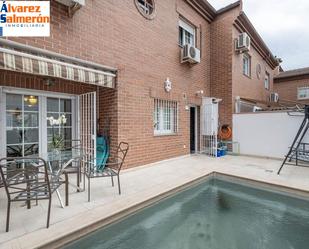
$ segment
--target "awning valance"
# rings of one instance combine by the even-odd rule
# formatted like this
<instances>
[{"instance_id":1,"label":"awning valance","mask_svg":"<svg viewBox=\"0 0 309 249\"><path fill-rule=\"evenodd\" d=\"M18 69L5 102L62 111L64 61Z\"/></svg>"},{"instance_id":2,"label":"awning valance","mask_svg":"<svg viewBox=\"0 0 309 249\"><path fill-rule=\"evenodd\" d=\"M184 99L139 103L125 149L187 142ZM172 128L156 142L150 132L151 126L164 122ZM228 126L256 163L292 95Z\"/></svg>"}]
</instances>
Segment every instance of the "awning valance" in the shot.
<instances>
[{"instance_id":1,"label":"awning valance","mask_svg":"<svg viewBox=\"0 0 309 249\"><path fill-rule=\"evenodd\" d=\"M66 62L61 60L58 60L53 58L26 53L11 49L0 47L0 69L8 70L38 75L49 77L62 78L62 79L74 81L91 84L112 88L116 87L115 86L115 79L116 75L114 73L107 71L99 70L95 68L87 67L78 64Z\"/></svg>"}]
</instances>

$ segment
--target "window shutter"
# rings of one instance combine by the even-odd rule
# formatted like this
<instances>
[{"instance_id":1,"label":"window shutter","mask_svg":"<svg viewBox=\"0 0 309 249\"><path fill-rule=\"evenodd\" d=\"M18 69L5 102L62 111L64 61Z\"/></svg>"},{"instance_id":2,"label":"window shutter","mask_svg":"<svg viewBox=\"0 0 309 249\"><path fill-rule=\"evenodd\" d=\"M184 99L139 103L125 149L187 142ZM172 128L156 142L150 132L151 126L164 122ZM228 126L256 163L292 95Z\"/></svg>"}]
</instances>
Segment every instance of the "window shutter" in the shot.
<instances>
[{"instance_id":1,"label":"window shutter","mask_svg":"<svg viewBox=\"0 0 309 249\"><path fill-rule=\"evenodd\" d=\"M193 35L195 34L195 28L182 20L179 20L179 26L183 28L183 29L187 31Z\"/></svg>"}]
</instances>

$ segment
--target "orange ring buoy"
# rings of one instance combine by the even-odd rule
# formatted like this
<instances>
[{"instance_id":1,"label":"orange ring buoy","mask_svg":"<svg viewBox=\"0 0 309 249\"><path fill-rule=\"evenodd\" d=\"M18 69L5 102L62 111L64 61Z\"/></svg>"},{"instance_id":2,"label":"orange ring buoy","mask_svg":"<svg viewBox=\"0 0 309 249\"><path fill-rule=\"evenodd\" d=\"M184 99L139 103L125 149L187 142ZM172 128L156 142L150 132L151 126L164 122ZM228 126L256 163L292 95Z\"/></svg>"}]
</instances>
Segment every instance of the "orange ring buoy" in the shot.
<instances>
[{"instance_id":1,"label":"orange ring buoy","mask_svg":"<svg viewBox=\"0 0 309 249\"><path fill-rule=\"evenodd\" d=\"M232 130L230 126L228 125L222 125L220 128L219 133L219 137L223 140L228 140L232 138Z\"/></svg>"}]
</instances>

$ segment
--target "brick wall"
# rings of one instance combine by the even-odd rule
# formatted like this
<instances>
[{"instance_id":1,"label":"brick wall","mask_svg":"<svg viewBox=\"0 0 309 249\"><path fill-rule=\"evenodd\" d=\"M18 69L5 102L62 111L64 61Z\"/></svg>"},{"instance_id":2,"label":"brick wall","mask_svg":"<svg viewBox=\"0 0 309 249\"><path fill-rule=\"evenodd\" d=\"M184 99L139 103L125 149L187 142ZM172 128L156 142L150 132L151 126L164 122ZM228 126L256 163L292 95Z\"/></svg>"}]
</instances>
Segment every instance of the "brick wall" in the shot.
<instances>
[{"instance_id":1,"label":"brick wall","mask_svg":"<svg viewBox=\"0 0 309 249\"><path fill-rule=\"evenodd\" d=\"M127 35L133 36L127 52L144 50L132 57L128 54L123 56L126 61L125 72L120 72L119 77L120 88L118 92L119 106L119 116L120 121L118 124L119 140L127 140L130 144L130 151L128 161L129 166L152 162L189 153L189 112L185 110L185 105L192 104L201 105L201 98L195 96L196 91L203 90L208 95L210 72L209 43L210 31L209 24L183 1L156 1L157 15L153 21L147 21L138 13L133 5L128 6L132 8L132 16L125 22L121 22L122 30L133 29L141 32L132 31ZM154 98L164 99L177 101L179 105L179 127L178 134L170 136L154 136L153 125L153 116ZM180 64L180 48L178 44L178 24L180 14L197 27L197 36L198 46L202 52L201 63L193 66ZM163 86L168 76L173 84L171 93L166 93ZM202 39L199 38L200 30L202 34ZM201 39L203 44L198 44Z\"/></svg>"},{"instance_id":2,"label":"brick wall","mask_svg":"<svg viewBox=\"0 0 309 249\"><path fill-rule=\"evenodd\" d=\"M306 77L302 77L299 79L287 79L279 81L280 80L275 80L274 87L274 92L278 92L280 100L285 101L283 100L298 102L306 104L309 104L309 100L298 100L297 89L300 87L309 87L309 78L308 76Z\"/></svg>"},{"instance_id":3,"label":"brick wall","mask_svg":"<svg viewBox=\"0 0 309 249\"><path fill-rule=\"evenodd\" d=\"M273 70L258 53L252 45L248 53L251 57L251 75L250 77L243 75L243 55L233 51L233 104L236 96L248 98L265 101L268 101L270 93L273 92L273 80L276 70ZM270 75L270 85L269 90L264 88L264 80L267 71ZM239 36L240 32L233 26L233 41ZM258 78L257 73L257 65L261 65L261 71L260 78Z\"/></svg>"},{"instance_id":4,"label":"brick wall","mask_svg":"<svg viewBox=\"0 0 309 249\"><path fill-rule=\"evenodd\" d=\"M112 0L95 0L86 2L86 6L82 8L71 18L67 17L66 7L51 1L51 36L44 38L17 38L11 39L16 41L63 54L95 62L117 68L118 72L117 91L99 89L100 115L100 131L104 128L110 118L110 128L113 148L120 141L129 141L130 147L126 167L135 166L189 153L189 112L184 109L187 104L201 105L201 98L195 96L196 91L203 90L207 96L210 91L210 24L204 19L183 0L173 0L169 1L157 0L156 5L157 14L155 19L150 21L141 16L137 10L133 0L116 1ZM172 136L153 136L153 98L168 99L178 101L179 105L179 133ZM195 66L180 64L180 48L178 44L178 22L180 14L197 27L197 43L202 52L201 63ZM40 82L40 78L12 73L6 73L2 77L6 77L0 84L46 90ZM57 80L55 86L47 89L51 91L63 91L76 94L93 89L87 89L79 84ZM166 93L163 88L164 81L168 76L172 82L172 92ZM14 78L13 83L9 79Z\"/></svg>"},{"instance_id":5,"label":"brick wall","mask_svg":"<svg viewBox=\"0 0 309 249\"><path fill-rule=\"evenodd\" d=\"M232 115L231 117L232 109L232 56L232 24L235 19L239 9L237 9L230 11L219 16L214 21L211 25L211 89L210 93L212 97L220 98L222 101L219 105L219 110L220 124L232 124Z\"/></svg>"},{"instance_id":6,"label":"brick wall","mask_svg":"<svg viewBox=\"0 0 309 249\"><path fill-rule=\"evenodd\" d=\"M115 89L108 89L101 87L97 87L97 108L99 115L98 126L99 124L98 130L99 134L108 136L110 139L110 143L111 153L112 157L116 152L116 149L119 141L118 140L118 110L117 93Z\"/></svg>"},{"instance_id":7,"label":"brick wall","mask_svg":"<svg viewBox=\"0 0 309 249\"><path fill-rule=\"evenodd\" d=\"M211 25L211 96L219 98L223 99L219 106L220 124L227 124L232 125L232 116L234 109L235 97L238 96L265 101L268 100L269 95L273 90L273 78L278 69L272 70L265 61L252 46L249 52L251 59L251 77L243 76L243 66L242 61L243 55L235 52L234 42L240 33L234 26L234 22L241 10L241 5L218 16ZM264 84L265 74L266 70L270 75L270 86L269 90L264 89ZM257 64L261 64L261 72L260 79L258 79L256 71Z\"/></svg>"}]
</instances>

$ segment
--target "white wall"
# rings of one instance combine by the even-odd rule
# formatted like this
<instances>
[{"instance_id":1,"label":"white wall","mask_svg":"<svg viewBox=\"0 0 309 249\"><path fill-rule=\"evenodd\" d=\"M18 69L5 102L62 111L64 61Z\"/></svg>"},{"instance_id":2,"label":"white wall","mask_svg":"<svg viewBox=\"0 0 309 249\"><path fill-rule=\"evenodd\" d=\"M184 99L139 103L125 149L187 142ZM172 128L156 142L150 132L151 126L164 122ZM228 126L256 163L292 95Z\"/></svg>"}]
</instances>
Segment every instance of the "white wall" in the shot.
<instances>
[{"instance_id":1,"label":"white wall","mask_svg":"<svg viewBox=\"0 0 309 249\"><path fill-rule=\"evenodd\" d=\"M237 114L233 114L233 140L240 143L240 153L242 154L278 158L282 158L288 153L288 149L291 145L294 138L304 117L300 116L297 117L288 115L287 112L271 112L269 113L259 113ZM305 142L309 142L309 137L307 134L304 139Z\"/></svg>"}]
</instances>

